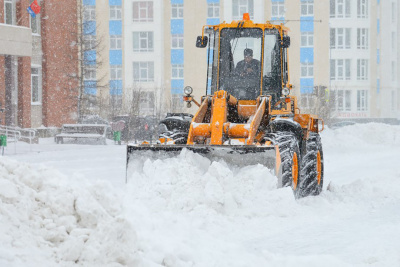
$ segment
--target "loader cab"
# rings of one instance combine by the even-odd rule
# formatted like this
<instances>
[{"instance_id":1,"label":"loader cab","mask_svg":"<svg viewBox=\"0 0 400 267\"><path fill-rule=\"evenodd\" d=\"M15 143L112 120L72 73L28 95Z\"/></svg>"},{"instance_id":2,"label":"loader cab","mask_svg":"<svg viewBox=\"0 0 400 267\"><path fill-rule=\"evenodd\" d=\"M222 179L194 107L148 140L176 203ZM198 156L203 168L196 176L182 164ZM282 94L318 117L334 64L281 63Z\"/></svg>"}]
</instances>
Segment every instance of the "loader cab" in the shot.
<instances>
[{"instance_id":1,"label":"loader cab","mask_svg":"<svg viewBox=\"0 0 400 267\"><path fill-rule=\"evenodd\" d=\"M283 85L288 83L287 48L287 36L281 37L279 30L275 28L258 27L250 21L249 27L244 26L244 23L239 22L235 28L231 25L215 27L212 31L209 31L209 40L208 47L210 56L208 62L209 65L208 78L211 82L209 93L213 93L219 90L224 90L236 97L239 100L254 100L260 95L270 95L273 97L272 101L275 102L281 97ZM250 50L252 55L251 60L246 56Z\"/></svg>"}]
</instances>

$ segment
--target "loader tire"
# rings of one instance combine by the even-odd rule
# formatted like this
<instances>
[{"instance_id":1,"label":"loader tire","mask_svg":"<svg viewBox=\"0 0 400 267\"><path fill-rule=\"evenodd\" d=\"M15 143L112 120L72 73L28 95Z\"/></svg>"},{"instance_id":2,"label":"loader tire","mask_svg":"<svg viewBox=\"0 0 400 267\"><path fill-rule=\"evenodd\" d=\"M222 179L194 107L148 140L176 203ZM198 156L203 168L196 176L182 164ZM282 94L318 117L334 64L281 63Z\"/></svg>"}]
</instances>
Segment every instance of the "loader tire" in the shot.
<instances>
[{"instance_id":1,"label":"loader tire","mask_svg":"<svg viewBox=\"0 0 400 267\"><path fill-rule=\"evenodd\" d=\"M173 140L175 144L187 144L188 132L177 129L170 130L170 131L165 128L165 130L159 133L159 138L168 138Z\"/></svg>"},{"instance_id":2,"label":"loader tire","mask_svg":"<svg viewBox=\"0 0 400 267\"><path fill-rule=\"evenodd\" d=\"M316 133L310 133L309 139L306 142L306 149L305 149L301 164L301 169L300 176L301 174L300 187L300 197L303 197L313 195L313 196L318 195L322 192L323 185L324 167L322 145L320 136Z\"/></svg>"},{"instance_id":3,"label":"loader tire","mask_svg":"<svg viewBox=\"0 0 400 267\"><path fill-rule=\"evenodd\" d=\"M279 132L275 133L267 134L265 139L273 142L279 149L280 161L280 165L281 171L279 176L278 174L278 187L282 187L291 186L293 190L296 197L297 197L299 190L298 186L300 177L300 170L301 156L299 147L299 143L294 133L290 132Z\"/></svg>"}]
</instances>

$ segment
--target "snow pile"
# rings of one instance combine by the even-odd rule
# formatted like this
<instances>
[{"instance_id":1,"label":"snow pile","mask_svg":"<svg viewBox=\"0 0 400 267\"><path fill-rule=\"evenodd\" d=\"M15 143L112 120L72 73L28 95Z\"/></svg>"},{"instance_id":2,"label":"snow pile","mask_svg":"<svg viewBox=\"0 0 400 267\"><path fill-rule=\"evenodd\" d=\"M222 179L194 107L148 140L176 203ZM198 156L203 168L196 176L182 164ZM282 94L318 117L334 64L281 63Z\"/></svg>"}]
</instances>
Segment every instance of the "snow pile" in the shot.
<instances>
[{"instance_id":1,"label":"snow pile","mask_svg":"<svg viewBox=\"0 0 400 267\"><path fill-rule=\"evenodd\" d=\"M381 145L389 145L391 146L396 145L396 146L400 145L400 126L396 125L397 126L378 123L369 123L365 124L358 124L347 126L333 130L328 129L322 132L322 137L327 139L328 142L323 143L324 147L332 145L333 146L350 146L348 145L357 146L362 146L366 144Z\"/></svg>"},{"instance_id":2,"label":"snow pile","mask_svg":"<svg viewBox=\"0 0 400 267\"><path fill-rule=\"evenodd\" d=\"M145 202L154 210L167 210L182 212L188 212L209 214L240 215L246 216L260 213L260 209L265 214L276 213L274 203L281 202L295 203L293 194L289 188L277 191L277 178L271 174L270 170L261 165L255 165L242 168L236 168L221 161L213 161L187 150L183 150L178 156L161 160L141 159L143 167L135 169L130 177L128 190L135 198ZM140 166L141 164L132 163L133 165ZM259 206L253 204L258 202Z\"/></svg>"},{"instance_id":3,"label":"snow pile","mask_svg":"<svg viewBox=\"0 0 400 267\"><path fill-rule=\"evenodd\" d=\"M335 130L327 130L322 133L325 167L325 186L322 195L295 200L291 188L276 189L277 180L268 169L260 165L238 168L221 161L212 161L185 149L175 157L158 159L145 156L133 158L127 185L118 186L123 174L114 171L124 168L124 147L105 147L103 146L54 146L55 151L37 154L35 159L29 154L24 155L34 163L45 162L59 168L69 175L68 179L57 171L42 166L30 165L2 157L0 164L0 266L66 266L73 265L94 266L168 266L172 267L207 266L398 266L400 262L400 200L399 127L380 124L350 126ZM96 182L82 182L84 175ZM115 186L99 180L108 178Z\"/></svg>"},{"instance_id":4,"label":"snow pile","mask_svg":"<svg viewBox=\"0 0 400 267\"><path fill-rule=\"evenodd\" d=\"M83 182L78 183L69 181L58 172L44 167L38 167L17 162L3 157L0 163L0 266L24 265L37 266L52 265L56 262L64 262L64 265L78 263L85 265L107 265L132 264L137 261L135 253L137 245L136 233L129 223L121 216L121 203L113 188L107 183L96 183L92 185L88 185ZM47 259L48 263L43 263L43 259ZM29 253L25 248L30 248Z\"/></svg>"}]
</instances>

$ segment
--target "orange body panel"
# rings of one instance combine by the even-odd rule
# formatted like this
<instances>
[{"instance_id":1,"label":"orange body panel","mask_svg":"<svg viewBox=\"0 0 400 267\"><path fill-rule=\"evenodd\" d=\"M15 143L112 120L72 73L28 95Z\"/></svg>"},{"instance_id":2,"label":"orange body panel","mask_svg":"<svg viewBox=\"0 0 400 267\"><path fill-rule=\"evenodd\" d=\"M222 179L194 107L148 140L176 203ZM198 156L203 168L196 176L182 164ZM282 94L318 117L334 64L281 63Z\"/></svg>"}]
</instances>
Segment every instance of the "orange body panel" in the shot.
<instances>
[{"instance_id":1,"label":"orange body panel","mask_svg":"<svg viewBox=\"0 0 400 267\"><path fill-rule=\"evenodd\" d=\"M209 100L207 97L202 103L199 109L196 113L192 120L192 123L189 130L188 139L187 144L193 145L194 143L194 142L193 123L202 123L207 112L209 104Z\"/></svg>"},{"instance_id":2,"label":"orange body panel","mask_svg":"<svg viewBox=\"0 0 400 267\"><path fill-rule=\"evenodd\" d=\"M250 133L248 138L246 142L246 144L250 145L254 143L254 140L260 125L262 119L265 113L266 107L266 100L269 99L264 97L263 96L262 101L257 110L250 124Z\"/></svg>"},{"instance_id":3,"label":"orange body panel","mask_svg":"<svg viewBox=\"0 0 400 267\"><path fill-rule=\"evenodd\" d=\"M294 119L294 120L300 124L303 129L307 129L308 131L317 132L319 131L318 127L318 123L319 119L314 115L306 114L295 114Z\"/></svg>"},{"instance_id":4,"label":"orange body panel","mask_svg":"<svg viewBox=\"0 0 400 267\"><path fill-rule=\"evenodd\" d=\"M193 125L193 135L197 137L203 137L207 138L211 137L211 129L210 124L206 123L201 123L203 124L197 124Z\"/></svg>"},{"instance_id":5,"label":"orange body panel","mask_svg":"<svg viewBox=\"0 0 400 267\"><path fill-rule=\"evenodd\" d=\"M211 124L211 137L210 144L213 145L222 145L223 141L223 127L225 122L227 122L227 108L228 110L227 101L227 94L225 91L221 90L222 91L215 92L213 99L212 113Z\"/></svg>"},{"instance_id":6,"label":"orange body panel","mask_svg":"<svg viewBox=\"0 0 400 267\"><path fill-rule=\"evenodd\" d=\"M249 136L249 132L248 125L246 124L236 124L226 123L224 126L224 132L231 138L246 138Z\"/></svg>"},{"instance_id":7,"label":"orange body panel","mask_svg":"<svg viewBox=\"0 0 400 267\"><path fill-rule=\"evenodd\" d=\"M243 118L248 118L253 115L254 115L257 109L256 102L255 100L242 100L238 101L238 115Z\"/></svg>"}]
</instances>

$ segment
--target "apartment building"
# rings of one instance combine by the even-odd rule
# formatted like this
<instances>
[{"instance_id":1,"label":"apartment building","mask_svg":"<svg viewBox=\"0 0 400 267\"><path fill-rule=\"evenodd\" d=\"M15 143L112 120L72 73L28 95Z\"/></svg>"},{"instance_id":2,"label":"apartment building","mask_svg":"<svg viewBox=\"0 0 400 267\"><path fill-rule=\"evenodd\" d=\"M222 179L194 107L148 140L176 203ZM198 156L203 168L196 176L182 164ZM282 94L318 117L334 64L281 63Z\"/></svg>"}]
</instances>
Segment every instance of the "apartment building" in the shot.
<instances>
[{"instance_id":1,"label":"apartment building","mask_svg":"<svg viewBox=\"0 0 400 267\"><path fill-rule=\"evenodd\" d=\"M73 122L76 118L76 102L72 100L74 95L75 82L70 80L67 74L77 73L77 65L71 64L71 60L76 59L77 53L71 45L75 41L75 37L70 33L73 28L68 21L76 20L76 5L70 5L64 1L58 1L50 3L43 1L39 1L41 8L41 13L34 18L30 17L26 10L32 1L28 0L0 0L0 103L4 112L0 114L1 124L11 126L18 126L27 128L45 126L59 126L63 123Z\"/></svg>"},{"instance_id":2,"label":"apartment building","mask_svg":"<svg viewBox=\"0 0 400 267\"><path fill-rule=\"evenodd\" d=\"M164 85L164 50L165 46L164 39L164 30L163 26L164 22L164 1L140 0L125 0L123 5L124 7L124 26L123 33L124 37L123 41L124 45L124 60L123 73L125 74L124 85L124 90L125 105L139 105L140 109L140 116L154 115L154 110L157 105L160 109L160 104L164 104L165 100L164 92L166 91Z\"/></svg>"},{"instance_id":3,"label":"apartment building","mask_svg":"<svg viewBox=\"0 0 400 267\"><path fill-rule=\"evenodd\" d=\"M399 46L397 41L399 37L399 23L398 19L399 5L396 0L381 1L377 0L332 0L326 1L304 0L191 0L130 0L124 2L123 44L124 48L123 81L124 95L139 88L147 102L141 104L149 114L154 107L154 103L164 100L171 110L180 110L194 112L196 108L186 109L181 99L184 86L189 85L193 87L195 98L210 92L210 82L207 78L207 50L195 48L195 38L201 34L202 25L214 25L224 21L241 20L243 13L250 13L251 20L259 22L283 23L290 28L291 46L289 50L291 82L294 89L293 93L298 96L302 107L312 109L316 104L316 95L325 97L327 106L334 102L335 117L342 118L384 117L399 117Z\"/></svg>"},{"instance_id":4,"label":"apartment building","mask_svg":"<svg viewBox=\"0 0 400 267\"><path fill-rule=\"evenodd\" d=\"M374 101L371 101L371 106L372 114L380 117L393 118L399 118L400 106L399 98L400 90L399 80L400 76L399 47L398 43L400 35L399 18L400 3L396 0L392 0L382 1L378 0L372 2L371 13L371 28L372 34L377 36L372 40L371 47L372 49L371 54L372 68L370 88L377 89L371 91Z\"/></svg>"}]
</instances>

